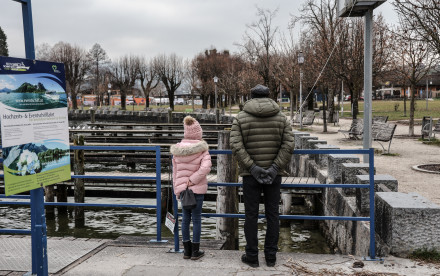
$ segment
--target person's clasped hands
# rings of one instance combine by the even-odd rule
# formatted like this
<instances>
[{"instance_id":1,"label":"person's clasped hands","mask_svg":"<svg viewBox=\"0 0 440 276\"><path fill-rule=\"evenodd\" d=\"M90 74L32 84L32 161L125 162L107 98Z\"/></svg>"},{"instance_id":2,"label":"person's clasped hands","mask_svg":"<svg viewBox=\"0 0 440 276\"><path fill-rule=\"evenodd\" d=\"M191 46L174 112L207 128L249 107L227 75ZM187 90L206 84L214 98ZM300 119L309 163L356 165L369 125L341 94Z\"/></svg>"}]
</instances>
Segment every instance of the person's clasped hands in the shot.
<instances>
[{"instance_id":1,"label":"person's clasped hands","mask_svg":"<svg viewBox=\"0 0 440 276\"><path fill-rule=\"evenodd\" d=\"M256 179L258 183L266 185L272 184L272 183L276 176L278 172L279 168L276 164L272 164L267 170L262 168L261 167L254 164L250 169L250 172L252 176Z\"/></svg>"}]
</instances>

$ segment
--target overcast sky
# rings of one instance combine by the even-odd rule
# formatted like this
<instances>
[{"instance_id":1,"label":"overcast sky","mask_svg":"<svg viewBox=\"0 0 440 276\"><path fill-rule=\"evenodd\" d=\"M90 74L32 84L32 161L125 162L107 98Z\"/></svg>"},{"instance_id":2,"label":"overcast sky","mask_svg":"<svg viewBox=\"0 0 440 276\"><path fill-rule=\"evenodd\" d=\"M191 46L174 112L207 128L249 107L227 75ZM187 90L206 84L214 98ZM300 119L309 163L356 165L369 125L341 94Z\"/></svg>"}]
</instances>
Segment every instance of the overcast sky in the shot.
<instances>
[{"instance_id":1,"label":"overcast sky","mask_svg":"<svg viewBox=\"0 0 440 276\"><path fill-rule=\"evenodd\" d=\"M299 15L299 9L305 1L300 0L188 0L32 0L35 44L47 43L52 46L60 40L81 46L88 50L95 43L99 43L106 51L110 58L114 59L125 54L136 54L152 57L158 54L166 54L175 53L184 58L193 58L196 54L214 46L219 50L227 49L233 52L238 51L234 43L240 42L246 29L246 25L256 21L256 6L266 9L279 9L274 25L279 26L281 31L285 31L291 15ZM0 24L7 36L10 56L25 57L24 49L23 29L20 3L10 0L0 0ZM387 2L375 10L375 14L382 13L389 23L396 24L397 18L391 4L391 0ZM298 33L300 26L296 26L296 33Z\"/></svg>"}]
</instances>

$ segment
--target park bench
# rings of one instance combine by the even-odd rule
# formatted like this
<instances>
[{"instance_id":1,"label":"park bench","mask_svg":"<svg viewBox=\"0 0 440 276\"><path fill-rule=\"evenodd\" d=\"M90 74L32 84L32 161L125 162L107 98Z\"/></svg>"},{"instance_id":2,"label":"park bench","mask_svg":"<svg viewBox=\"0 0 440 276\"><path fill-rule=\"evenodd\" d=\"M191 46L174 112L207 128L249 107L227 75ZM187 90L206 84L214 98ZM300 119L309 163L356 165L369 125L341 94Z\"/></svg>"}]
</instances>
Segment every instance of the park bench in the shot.
<instances>
[{"instance_id":1,"label":"park bench","mask_svg":"<svg viewBox=\"0 0 440 276\"><path fill-rule=\"evenodd\" d=\"M339 126L339 111L334 111L333 116L333 123L334 125L338 124ZM323 110L320 110L317 119L319 119L323 120ZM330 116L330 112L328 111L326 111L326 119L328 123Z\"/></svg>"},{"instance_id":2,"label":"park bench","mask_svg":"<svg viewBox=\"0 0 440 276\"><path fill-rule=\"evenodd\" d=\"M314 121L315 115L314 111L312 110L308 110L310 111L305 111L303 119L303 125L312 125Z\"/></svg>"},{"instance_id":3,"label":"park bench","mask_svg":"<svg viewBox=\"0 0 440 276\"><path fill-rule=\"evenodd\" d=\"M433 129L432 132L434 134L434 138L435 138L435 134L437 133L440 134L440 119L439 119L436 124L435 124Z\"/></svg>"},{"instance_id":4,"label":"park bench","mask_svg":"<svg viewBox=\"0 0 440 276\"><path fill-rule=\"evenodd\" d=\"M305 111L303 114L302 124L305 125L312 125L314 121L315 116L314 111L310 110L309 111ZM295 113L291 124L298 125L300 124L300 115L299 113Z\"/></svg>"},{"instance_id":5,"label":"park bench","mask_svg":"<svg viewBox=\"0 0 440 276\"><path fill-rule=\"evenodd\" d=\"M424 116L422 120L421 133L422 138L423 140L425 135L429 137L427 138L430 139L432 135L432 131L433 121L432 117L428 116Z\"/></svg>"},{"instance_id":6,"label":"park bench","mask_svg":"<svg viewBox=\"0 0 440 276\"><path fill-rule=\"evenodd\" d=\"M363 131L363 119L353 119L351 124L350 128L345 130L344 129L340 129L337 131L341 133L346 137L347 139L347 135L350 139L359 139L362 137Z\"/></svg>"},{"instance_id":7,"label":"park bench","mask_svg":"<svg viewBox=\"0 0 440 276\"><path fill-rule=\"evenodd\" d=\"M372 119L372 124L376 123L374 122L379 122L386 123L388 119L389 116L373 116Z\"/></svg>"},{"instance_id":8,"label":"park bench","mask_svg":"<svg viewBox=\"0 0 440 276\"><path fill-rule=\"evenodd\" d=\"M396 124L380 122L376 122L372 124L372 137L373 141L377 141L382 147L385 153L385 149L381 142L388 142L388 150L387 152L389 155L390 151L390 147L395 130L397 126Z\"/></svg>"}]
</instances>

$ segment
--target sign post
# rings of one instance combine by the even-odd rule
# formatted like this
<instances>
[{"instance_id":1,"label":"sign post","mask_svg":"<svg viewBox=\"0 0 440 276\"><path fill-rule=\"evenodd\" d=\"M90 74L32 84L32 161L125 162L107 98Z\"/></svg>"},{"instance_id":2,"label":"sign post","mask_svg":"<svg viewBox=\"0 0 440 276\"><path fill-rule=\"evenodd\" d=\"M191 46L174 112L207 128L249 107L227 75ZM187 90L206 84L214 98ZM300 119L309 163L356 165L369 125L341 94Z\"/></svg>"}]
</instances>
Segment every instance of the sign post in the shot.
<instances>
[{"instance_id":1,"label":"sign post","mask_svg":"<svg viewBox=\"0 0 440 276\"><path fill-rule=\"evenodd\" d=\"M44 209L44 191L42 187L30 190L31 200L31 233L32 255L32 269L31 273L34 275L48 275L47 245L46 228ZM31 0L13 0L21 4L22 10L23 27L26 56L27 59L31 60L35 59L35 53L33 29L32 15ZM22 161L22 171L27 171L28 167L26 163L26 170L24 170ZM14 155L18 153L19 148L16 148ZM5 190L6 188L6 171L5 173ZM18 131L22 131L22 128L18 127ZM13 160L10 164L14 163L19 164ZM36 166L35 160L32 166ZM21 186L23 184L16 184L17 186ZM18 114L9 114L13 116ZM28 65L22 64L26 67ZM8 105L5 101L6 107ZM59 69L55 68L54 71ZM27 183L22 186L28 185ZM3 74L3 68L1 68ZM64 75L64 67L63 70Z\"/></svg>"}]
</instances>

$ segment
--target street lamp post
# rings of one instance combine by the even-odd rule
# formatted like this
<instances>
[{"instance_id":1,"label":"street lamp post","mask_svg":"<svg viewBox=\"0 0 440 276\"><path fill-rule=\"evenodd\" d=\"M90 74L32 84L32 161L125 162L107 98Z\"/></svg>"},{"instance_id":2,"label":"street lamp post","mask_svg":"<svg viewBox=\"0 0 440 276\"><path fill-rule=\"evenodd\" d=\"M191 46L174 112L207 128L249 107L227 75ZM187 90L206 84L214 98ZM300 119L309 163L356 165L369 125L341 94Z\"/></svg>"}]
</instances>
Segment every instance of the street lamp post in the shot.
<instances>
[{"instance_id":1,"label":"street lamp post","mask_svg":"<svg viewBox=\"0 0 440 276\"><path fill-rule=\"evenodd\" d=\"M216 124L218 124L218 120L217 107L217 97L218 99L217 90L217 86L218 78L216 75L213 79L215 84L215 112Z\"/></svg>"},{"instance_id":2,"label":"street lamp post","mask_svg":"<svg viewBox=\"0 0 440 276\"><path fill-rule=\"evenodd\" d=\"M300 51L300 52L298 55L298 62L300 69L300 89L299 93L300 99L299 97L300 120L300 129L304 128L303 127L302 112L302 67L301 69L303 62L304 64L304 56L302 51Z\"/></svg>"},{"instance_id":3,"label":"street lamp post","mask_svg":"<svg viewBox=\"0 0 440 276\"><path fill-rule=\"evenodd\" d=\"M428 88L429 90L428 82L428 78L426 81L426 111L428 111L428 101L429 91ZM432 79L430 82L431 86L432 84Z\"/></svg>"},{"instance_id":4,"label":"street lamp post","mask_svg":"<svg viewBox=\"0 0 440 276\"><path fill-rule=\"evenodd\" d=\"M372 52L373 54L372 43L373 21L373 10L380 5L387 1L385 0L362 0L352 1L338 0L337 3L338 17L364 17L364 95L364 118L363 149L370 149L372 146L372 135L371 131L372 123ZM365 153L363 160L365 163L369 163L369 155ZM372 256L376 255L373 251Z\"/></svg>"},{"instance_id":5,"label":"street lamp post","mask_svg":"<svg viewBox=\"0 0 440 276\"><path fill-rule=\"evenodd\" d=\"M112 86L110 82L108 85L108 106L110 106L111 100L110 102L111 88Z\"/></svg>"}]
</instances>

